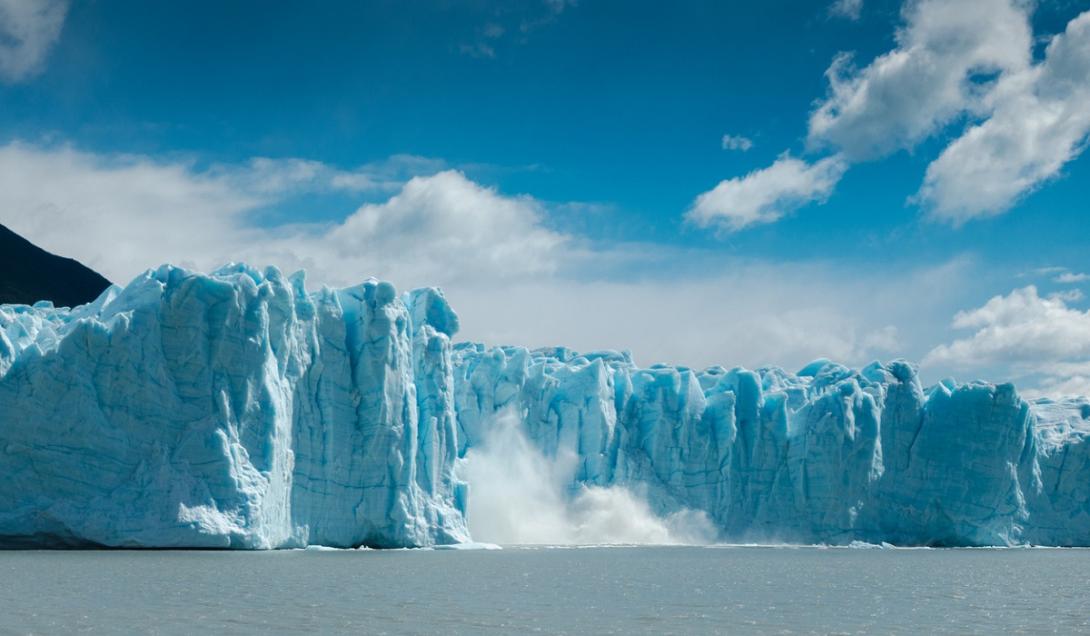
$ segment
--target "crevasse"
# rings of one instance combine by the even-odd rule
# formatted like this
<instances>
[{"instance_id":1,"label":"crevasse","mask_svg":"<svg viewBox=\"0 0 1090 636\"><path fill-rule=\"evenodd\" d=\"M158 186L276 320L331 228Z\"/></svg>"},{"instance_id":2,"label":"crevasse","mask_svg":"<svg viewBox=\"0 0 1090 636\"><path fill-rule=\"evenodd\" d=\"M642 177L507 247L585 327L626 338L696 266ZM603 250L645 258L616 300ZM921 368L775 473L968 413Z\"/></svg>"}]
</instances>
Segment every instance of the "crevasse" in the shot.
<instances>
[{"instance_id":1,"label":"crevasse","mask_svg":"<svg viewBox=\"0 0 1090 636\"><path fill-rule=\"evenodd\" d=\"M858 372L822 359L793 374L777 369L639 367L624 353L451 345L459 321L439 291L425 288L398 296L392 285L372 280L353 288L306 292L303 276L232 265L206 276L166 265L71 311L40 304L0 308L0 545L274 548L309 545L398 547L467 542L466 503L473 493L454 476L458 459L484 440L498 413L517 413L528 439L546 456L578 457L571 486L622 486L643 496L657 514L700 510L714 522L724 540L818 543L883 542L910 545L1090 545L1090 403L1084 400L1026 402L1011 385L941 383L925 389L908 362L873 363Z\"/></svg>"}]
</instances>

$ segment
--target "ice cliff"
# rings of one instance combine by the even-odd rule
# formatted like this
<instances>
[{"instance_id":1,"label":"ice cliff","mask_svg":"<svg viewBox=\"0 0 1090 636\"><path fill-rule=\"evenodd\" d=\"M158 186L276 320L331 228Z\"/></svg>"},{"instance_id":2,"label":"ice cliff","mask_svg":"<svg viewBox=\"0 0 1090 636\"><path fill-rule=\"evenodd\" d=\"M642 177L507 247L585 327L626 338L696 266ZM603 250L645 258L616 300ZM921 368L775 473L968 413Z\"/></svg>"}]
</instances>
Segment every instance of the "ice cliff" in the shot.
<instances>
[{"instance_id":1,"label":"ice cliff","mask_svg":"<svg viewBox=\"0 0 1090 636\"><path fill-rule=\"evenodd\" d=\"M511 347L489 349L468 343L455 347L456 395L462 453L487 435L491 414L506 408L523 414L528 436L547 453L572 452L582 459L571 486L619 484L642 490L661 514L688 508L709 514L726 540L818 543L881 542L909 545L1090 545L1090 405L1083 401L1027 403L1008 385L942 383L924 390L913 367L905 362L873 363L858 372L822 359L791 375L778 368L756 370L712 368L702 371L658 365L641 370L627 355L610 352L579 354L563 348L533 351Z\"/></svg>"},{"instance_id":2,"label":"ice cliff","mask_svg":"<svg viewBox=\"0 0 1090 636\"><path fill-rule=\"evenodd\" d=\"M1090 545L1090 402L1027 402L1009 385L943 383L924 389L912 365L899 361L854 370L823 360L798 371L636 366L628 355L450 344L459 321L440 293L427 288L398 296L391 285L373 280L349 289L306 292L303 277L233 265L206 276L165 265L74 310L8 305L0 312L0 544L266 548L308 545L416 546L467 541L467 487L456 478L459 459L485 442L500 413L516 414L529 441L547 457L576 457L568 489L621 486L643 497L658 515L698 510L710 517L724 540L844 543L856 541L919 545Z\"/></svg>"},{"instance_id":3,"label":"ice cliff","mask_svg":"<svg viewBox=\"0 0 1090 636\"><path fill-rule=\"evenodd\" d=\"M457 443L449 339L458 322L437 291L423 290L398 298L392 285L371 280L357 287L306 293L302 275L286 278L273 268L264 272L233 265L206 277L166 265L73 310L11 305L0 307L0 534L5 544L268 548L317 544L336 546L400 546L467 541L463 515L465 495L452 476Z\"/></svg>"}]
</instances>

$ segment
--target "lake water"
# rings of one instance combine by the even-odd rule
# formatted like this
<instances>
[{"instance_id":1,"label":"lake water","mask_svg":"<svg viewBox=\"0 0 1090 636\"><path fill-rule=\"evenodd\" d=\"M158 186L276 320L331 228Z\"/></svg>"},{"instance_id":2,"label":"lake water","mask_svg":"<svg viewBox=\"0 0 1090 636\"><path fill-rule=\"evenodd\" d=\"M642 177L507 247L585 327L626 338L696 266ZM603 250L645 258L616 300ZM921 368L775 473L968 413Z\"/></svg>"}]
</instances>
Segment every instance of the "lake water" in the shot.
<instances>
[{"instance_id":1,"label":"lake water","mask_svg":"<svg viewBox=\"0 0 1090 636\"><path fill-rule=\"evenodd\" d=\"M1090 632L1090 549L922 550L728 547L617 547L611 548L509 548L498 551L285 551L264 553L175 551L0 551L0 632L7 633L285 633L317 632L386 633L505 633L534 631L544 633L935 633Z\"/></svg>"}]
</instances>

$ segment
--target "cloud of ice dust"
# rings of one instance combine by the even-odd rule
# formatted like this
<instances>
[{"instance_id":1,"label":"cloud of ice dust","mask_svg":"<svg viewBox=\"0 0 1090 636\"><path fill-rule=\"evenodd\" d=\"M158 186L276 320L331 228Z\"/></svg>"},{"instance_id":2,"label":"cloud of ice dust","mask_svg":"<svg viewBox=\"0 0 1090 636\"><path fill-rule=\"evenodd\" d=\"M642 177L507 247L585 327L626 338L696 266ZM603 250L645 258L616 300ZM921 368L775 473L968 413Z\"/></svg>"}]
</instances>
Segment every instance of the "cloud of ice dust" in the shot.
<instances>
[{"instance_id":1,"label":"cloud of ice dust","mask_svg":"<svg viewBox=\"0 0 1090 636\"><path fill-rule=\"evenodd\" d=\"M547 457L527 439L519 415L509 410L497 414L482 445L470 449L458 467L460 477L469 483L468 521L473 540L504 544L589 545L614 544L706 544L714 542L717 532L705 513L684 509L661 518L654 514L646 501L626 487L572 486L578 459L572 452L561 452L555 457Z\"/></svg>"}]
</instances>

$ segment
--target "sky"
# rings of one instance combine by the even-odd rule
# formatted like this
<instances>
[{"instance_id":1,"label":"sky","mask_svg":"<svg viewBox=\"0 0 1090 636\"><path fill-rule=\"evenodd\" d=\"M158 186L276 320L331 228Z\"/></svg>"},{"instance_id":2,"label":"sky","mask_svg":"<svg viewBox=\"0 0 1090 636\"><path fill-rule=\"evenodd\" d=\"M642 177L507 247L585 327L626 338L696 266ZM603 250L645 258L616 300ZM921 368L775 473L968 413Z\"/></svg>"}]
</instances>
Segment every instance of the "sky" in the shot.
<instances>
[{"instance_id":1,"label":"sky","mask_svg":"<svg viewBox=\"0 0 1090 636\"><path fill-rule=\"evenodd\" d=\"M77 258L120 285L165 261L207 272L232 260L308 271L309 285L352 286L374 275L406 288L439 285L462 318L461 339L500 344L630 350L639 364L800 367L819 356L854 365L903 357L919 363L923 379L1014 381L1029 395L1090 394L1090 162L1085 155L1090 119L1090 0L855 0L741 3L575 0L278 3L0 0L0 222L50 251Z\"/></svg>"}]
</instances>

